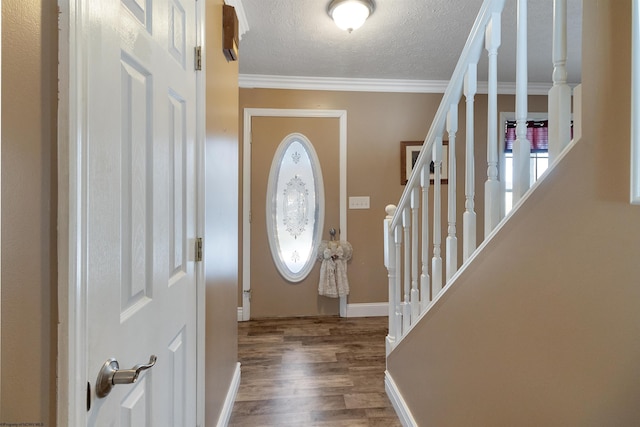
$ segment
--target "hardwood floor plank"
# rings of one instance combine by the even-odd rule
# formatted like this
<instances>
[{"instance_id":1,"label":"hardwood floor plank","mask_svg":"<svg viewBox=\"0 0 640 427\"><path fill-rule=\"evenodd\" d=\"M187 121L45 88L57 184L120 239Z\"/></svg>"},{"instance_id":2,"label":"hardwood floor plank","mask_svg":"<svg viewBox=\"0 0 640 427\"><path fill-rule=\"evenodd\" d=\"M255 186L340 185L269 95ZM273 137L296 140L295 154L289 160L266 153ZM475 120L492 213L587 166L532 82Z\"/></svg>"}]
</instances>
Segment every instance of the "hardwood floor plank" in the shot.
<instances>
[{"instance_id":1,"label":"hardwood floor plank","mask_svg":"<svg viewBox=\"0 0 640 427\"><path fill-rule=\"evenodd\" d=\"M354 421L363 420L367 418L366 413L364 409L341 409L343 410L319 411L313 411L310 413L312 422L318 422L343 421L350 420Z\"/></svg>"},{"instance_id":2,"label":"hardwood floor plank","mask_svg":"<svg viewBox=\"0 0 640 427\"><path fill-rule=\"evenodd\" d=\"M313 410L326 410L345 409L345 401L343 396L314 396L310 397L295 397L273 398L263 400L235 402L234 411L238 410L238 414L243 415L270 414L292 414L307 413Z\"/></svg>"},{"instance_id":3,"label":"hardwood floor plank","mask_svg":"<svg viewBox=\"0 0 640 427\"><path fill-rule=\"evenodd\" d=\"M388 401L387 397L385 393L377 392L371 393L353 393L345 394L344 397L345 404L348 409L361 408L375 408L384 407Z\"/></svg>"},{"instance_id":4,"label":"hardwood floor plank","mask_svg":"<svg viewBox=\"0 0 640 427\"><path fill-rule=\"evenodd\" d=\"M241 365L241 382L229 425L233 427L305 426L318 427L401 426L386 395L384 387L385 354L386 318L363 318L314 317L308 318L266 319L238 323L238 352Z\"/></svg>"}]
</instances>

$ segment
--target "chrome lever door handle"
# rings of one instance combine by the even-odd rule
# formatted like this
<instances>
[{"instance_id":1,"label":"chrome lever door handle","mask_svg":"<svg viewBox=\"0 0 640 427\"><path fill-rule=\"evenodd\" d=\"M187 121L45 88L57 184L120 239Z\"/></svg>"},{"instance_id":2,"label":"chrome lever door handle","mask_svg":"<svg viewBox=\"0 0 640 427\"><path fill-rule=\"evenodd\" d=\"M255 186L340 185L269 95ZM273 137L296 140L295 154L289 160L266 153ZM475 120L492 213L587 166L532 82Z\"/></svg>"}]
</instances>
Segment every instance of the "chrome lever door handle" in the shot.
<instances>
[{"instance_id":1,"label":"chrome lever door handle","mask_svg":"<svg viewBox=\"0 0 640 427\"><path fill-rule=\"evenodd\" d=\"M150 368L155 365L157 358L155 355L151 355L148 363L135 365L132 369L122 370L119 369L119 364L116 359L111 358L106 361L99 373L96 384L96 396L99 398L104 398L109 394L114 385L119 384L131 384L136 382L141 372Z\"/></svg>"}]
</instances>

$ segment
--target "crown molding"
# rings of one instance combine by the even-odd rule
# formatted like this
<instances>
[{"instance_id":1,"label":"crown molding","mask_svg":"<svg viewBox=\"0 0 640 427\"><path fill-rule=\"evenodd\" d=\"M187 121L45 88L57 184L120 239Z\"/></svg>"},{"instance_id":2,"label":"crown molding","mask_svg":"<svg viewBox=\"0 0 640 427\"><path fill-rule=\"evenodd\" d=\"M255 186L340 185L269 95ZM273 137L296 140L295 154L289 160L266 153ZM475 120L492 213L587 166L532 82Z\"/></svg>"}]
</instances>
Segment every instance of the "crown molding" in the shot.
<instances>
[{"instance_id":1,"label":"crown molding","mask_svg":"<svg viewBox=\"0 0 640 427\"><path fill-rule=\"evenodd\" d=\"M412 80L390 79L346 78L323 77L281 76L273 75L239 74L239 87L245 88L287 89L300 90L350 91L371 92L422 93L444 93L449 82L442 80ZM528 83L528 95L547 95L551 88L551 84L543 83ZM516 84L511 82L498 83L498 94L516 94ZM487 93L488 82L478 82L478 93Z\"/></svg>"},{"instance_id":2,"label":"crown molding","mask_svg":"<svg viewBox=\"0 0 640 427\"><path fill-rule=\"evenodd\" d=\"M245 12L242 0L225 0L225 4L229 5L234 7L238 21L238 36L241 41L243 34L250 30L249 25Z\"/></svg>"}]
</instances>

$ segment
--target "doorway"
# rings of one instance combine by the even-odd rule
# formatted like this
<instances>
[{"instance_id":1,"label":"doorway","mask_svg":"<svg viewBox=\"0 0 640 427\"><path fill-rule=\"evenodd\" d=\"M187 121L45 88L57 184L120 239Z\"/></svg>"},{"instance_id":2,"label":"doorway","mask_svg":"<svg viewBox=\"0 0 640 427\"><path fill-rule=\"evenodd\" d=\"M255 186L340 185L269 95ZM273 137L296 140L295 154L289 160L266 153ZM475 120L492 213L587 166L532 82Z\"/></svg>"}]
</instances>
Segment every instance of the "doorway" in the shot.
<instances>
[{"instance_id":1,"label":"doorway","mask_svg":"<svg viewBox=\"0 0 640 427\"><path fill-rule=\"evenodd\" d=\"M266 229L266 191L270 165L278 145L288 135L295 132L303 134L309 139L318 153L324 179L326 204L323 240L329 240L329 228L340 230L340 238L346 241L346 110L306 110L244 109L243 200L243 284L242 305L238 320L249 320L252 316L251 305L253 296L253 317L300 316L335 314L346 315L346 297L335 300L317 296L319 265L315 266L309 276L300 283L289 283L278 273L269 250Z\"/></svg>"}]
</instances>

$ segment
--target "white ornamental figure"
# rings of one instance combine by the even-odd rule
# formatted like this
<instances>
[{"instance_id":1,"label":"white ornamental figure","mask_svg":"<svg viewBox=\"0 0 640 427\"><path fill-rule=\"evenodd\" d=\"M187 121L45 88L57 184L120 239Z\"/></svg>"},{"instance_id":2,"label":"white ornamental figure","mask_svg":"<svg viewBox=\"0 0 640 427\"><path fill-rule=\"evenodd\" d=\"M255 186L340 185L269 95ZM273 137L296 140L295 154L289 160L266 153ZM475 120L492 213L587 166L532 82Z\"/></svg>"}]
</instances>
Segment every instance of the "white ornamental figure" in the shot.
<instances>
[{"instance_id":1,"label":"white ornamental figure","mask_svg":"<svg viewBox=\"0 0 640 427\"><path fill-rule=\"evenodd\" d=\"M332 240L321 242L318 249L318 259L321 263L319 285L318 289L319 295L335 298L345 296L349 294L349 285L347 275L347 262L352 258L353 249L350 243L345 241L337 241L333 240L335 232L332 228Z\"/></svg>"}]
</instances>

